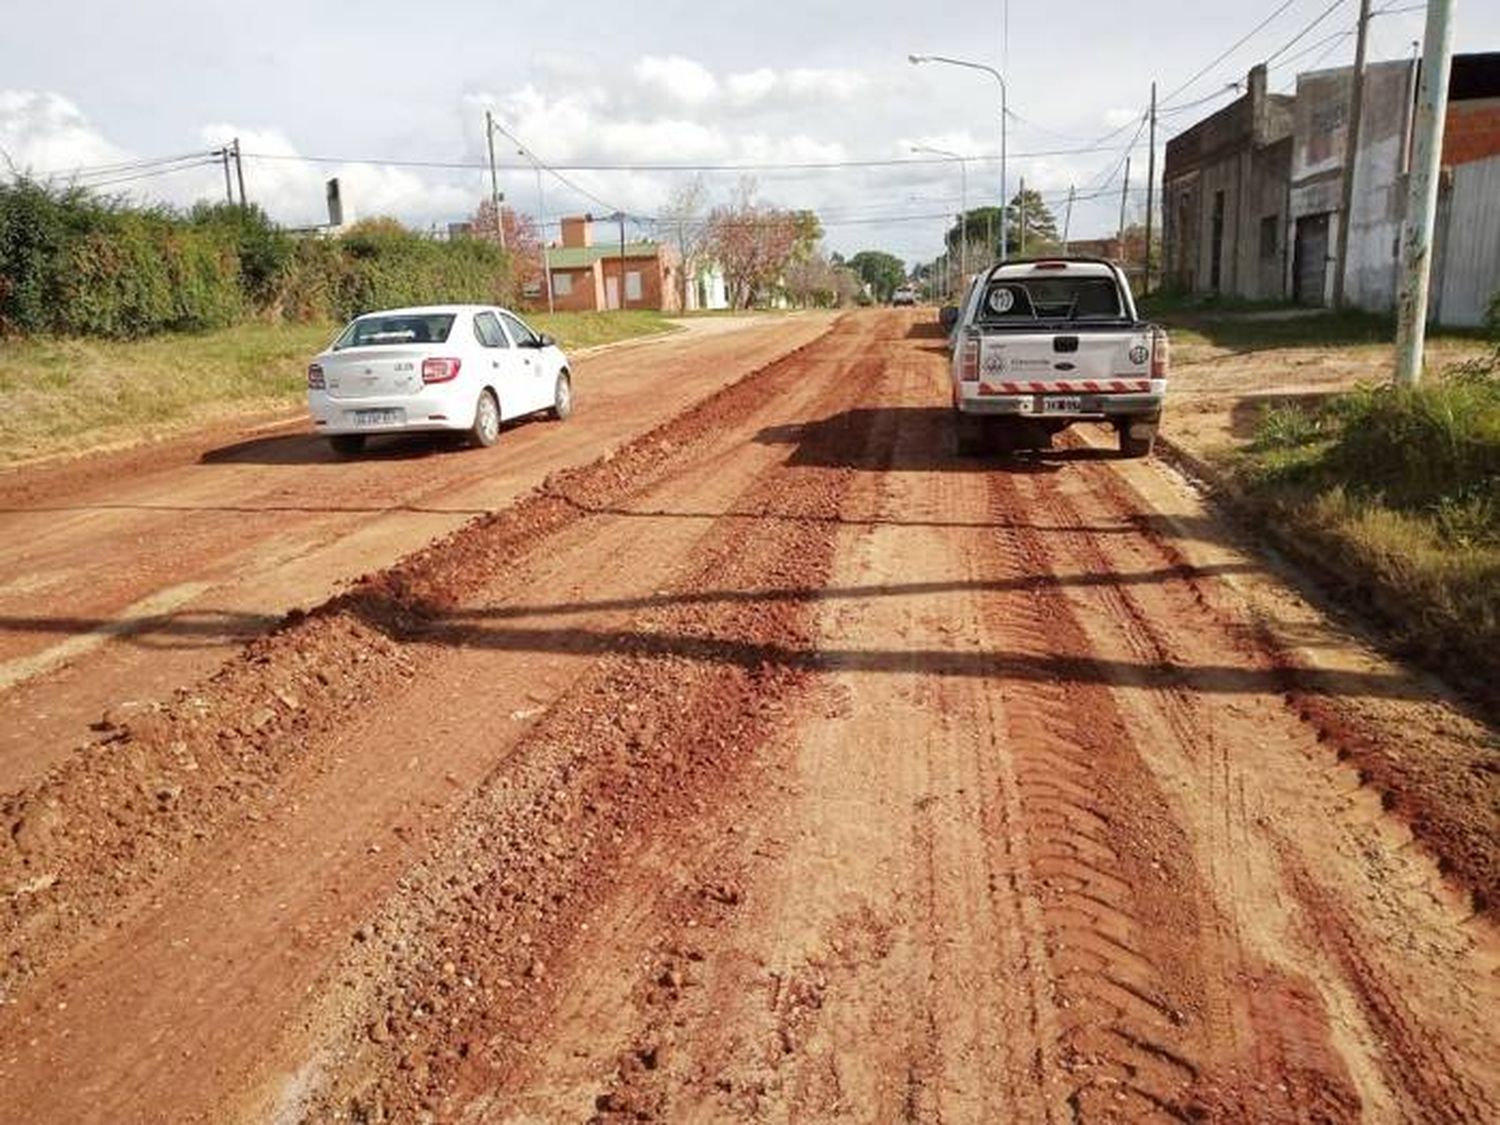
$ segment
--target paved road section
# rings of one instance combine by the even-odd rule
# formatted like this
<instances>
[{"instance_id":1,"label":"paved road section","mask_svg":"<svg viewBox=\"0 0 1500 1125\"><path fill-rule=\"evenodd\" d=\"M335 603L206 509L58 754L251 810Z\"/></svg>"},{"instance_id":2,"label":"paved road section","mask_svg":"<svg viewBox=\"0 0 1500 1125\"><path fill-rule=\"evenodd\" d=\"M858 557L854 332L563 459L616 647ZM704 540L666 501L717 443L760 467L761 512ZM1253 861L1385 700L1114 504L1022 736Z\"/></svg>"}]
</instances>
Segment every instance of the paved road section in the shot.
<instances>
[{"instance_id":1,"label":"paved road section","mask_svg":"<svg viewBox=\"0 0 1500 1125\"><path fill-rule=\"evenodd\" d=\"M216 669L0 801L0 928L0 1120L147 1121L1478 1121L1500 1116L1494 888L1457 841L1495 839L1493 805L1467 825L1420 771L1440 762L1479 778L1494 740L1430 683L1370 653L1289 589L1164 466L1119 462L1084 439L1039 458L961 461L949 453L942 341L919 313L871 311L692 406L607 459L550 475L546 486L242 648ZM433 472L429 454L371 470ZM536 427L539 447L572 430Z\"/></svg>"}]
</instances>

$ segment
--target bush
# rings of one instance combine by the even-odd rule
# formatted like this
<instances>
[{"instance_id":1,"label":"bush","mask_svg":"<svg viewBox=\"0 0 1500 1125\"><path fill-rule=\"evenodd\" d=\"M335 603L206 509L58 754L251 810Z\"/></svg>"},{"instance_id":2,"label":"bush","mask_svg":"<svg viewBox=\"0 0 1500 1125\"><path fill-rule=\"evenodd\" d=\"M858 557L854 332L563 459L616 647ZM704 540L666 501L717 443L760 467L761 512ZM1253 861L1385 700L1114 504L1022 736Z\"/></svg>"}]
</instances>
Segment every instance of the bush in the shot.
<instances>
[{"instance_id":1,"label":"bush","mask_svg":"<svg viewBox=\"0 0 1500 1125\"><path fill-rule=\"evenodd\" d=\"M165 208L139 209L74 188L58 189L23 178L0 186L0 332L129 338L170 331L198 331L226 326L252 315L297 321L347 318L376 308L415 304L500 301L506 291L510 262L503 250L479 239L436 242L385 218L363 222L339 239L296 239L277 228L259 208L201 204L185 215Z\"/></svg>"}]
</instances>

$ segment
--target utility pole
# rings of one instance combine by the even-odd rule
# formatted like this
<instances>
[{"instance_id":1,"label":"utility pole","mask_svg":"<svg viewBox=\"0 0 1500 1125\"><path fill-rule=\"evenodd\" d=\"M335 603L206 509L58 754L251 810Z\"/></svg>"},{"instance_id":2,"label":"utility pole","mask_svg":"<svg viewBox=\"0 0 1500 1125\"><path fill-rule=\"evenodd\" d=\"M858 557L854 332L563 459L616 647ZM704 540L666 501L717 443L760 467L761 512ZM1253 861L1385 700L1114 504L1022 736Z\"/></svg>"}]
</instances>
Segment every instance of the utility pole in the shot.
<instances>
[{"instance_id":1,"label":"utility pole","mask_svg":"<svg viewBox=\"0 0 1500 1125\"><path fill-rule=\"evenodd\" d=\"M246 207L246 198L241 153L240 141L237 136L232 143L232 152L235 165L240 201L240 205L242 209Z\"/></svg>"},{"instance_id":2,"label":"utility pole","mask_svg":"<svg viewBox=\"0 0 1500 1125\"><path fill-rule=\"evenodd\" d=\"M1021 176L1019 184L1018 200L1019 220L1019 245L1018 252L1021 256L1025 256L1026 248L1027 220L1026 193L1025 177Z\"/></svg>"},{"instance_id":3,"label":"utility pole","mask_svg":"<svg viewBox=\"0 0 1500 1125\"><path fill-rule=\"evenodd\" d=\"M227 146L218 150L217 154L221 159L224 176L227 204L233 206L234 198L230 172L230 151Z\"/></svg>"},{"instance_id":4,"label":"utility pole","mask_svg":"<svg viewBox=\"0 0 1500 1125\"><path fill-rule=\"evenodd\" d=\"M1451 64L1452 19L1454 0L1428 0L1422 64L1420 73L1414 149L1402 242L1402 283L1399 295L1395 379L1399 385L1414 386L1421 377L1428 306L1433 234L1437 207L1443 138Z\"/></svg>"},{"instance_id":5,"label":"utility pole","mask_svg":"<svg viewBox=\"0 0 1500 1125\"><path fill-rule=\"evenodd\" d=\"M625 273L626 258L625 253L625 229L624 225L626 216L623 212L616 212L614 217L618 219L619 227L619 308L624 311L627 300Z\"/></svg>"},{"instance_id":6,"label":"utility pole","mask_svg":"<svg viewBox=\"0 0 1500 1125\"><path fill-rule=\"evenodd\" d=\"M1124 242L1123 238L1125 226L1127 203L1130 179L1131 158L1127 155L1125 163L1117 238L1117 247L1122 263L1125 257Z\"/></svg>"},{"instance_id":7,"label":"utility pole","mask_svg":"<svg viewBox=\"0 0 1500 1125\"><path fill-rule=\"evenodd\" d=\"M993 219L993 211L986 210L986 267L994 262Z\"/></svg>"},{"instance_id":8,"label":"utility pole","mask_svg":"<svg viewBox=\"0 0 1500 1125\"><path fill-rule=\"evenodd\" d=\"M1075 195L1075 186L1070 184L1065 214L1065 219L1063 233L1063 247L1065 254L1068 248L1071 219Z\"/></svg>"},{"instance_id":9,"label":"utility pole","mask_svg":"<svg viewBox=\"0 0 1500 1125\"><path fill-rule=\"evenodd\" d=\"M1145 222L1145 266L1142 286L1143 294L1149 295L1151 287L1152 265L1152 245L1156 146L1155 142L1157 118L1157 83L1153 81L1151 87L1147 196ZM1369 0L1362 0L1367 9Z\"/></svg>"},{"instance_id":10,"label":"utility pole","mask_svg":"<svg viewBox=\"0 0 1500 1125\"><path fill-rule=\"evenodd\" d=\"M506 251L506 244L502 217L500 207L503 198L498 188L493 139L494 125L491 111L485 110L485 128L488 153L489 168L492 190L492 205L494 212L496 233L501 251Z\"/></svg>"},{"instance_id":11,"label":"utility pole","mask_svg":"<svg viewBox=\"0 0 1500 1125\"><path fill-rule=\"evenodd\" d=\"M1341 203L1335 253L1335 271L1333 281L1332 304L1335 309L1344 308L1348 249L1351 226L1354 184L1361 128L1363 88L1368 26L1371 14L1369 0L1361 0L1347 121L1341 190Z\"/></svg>"}]
</instances>

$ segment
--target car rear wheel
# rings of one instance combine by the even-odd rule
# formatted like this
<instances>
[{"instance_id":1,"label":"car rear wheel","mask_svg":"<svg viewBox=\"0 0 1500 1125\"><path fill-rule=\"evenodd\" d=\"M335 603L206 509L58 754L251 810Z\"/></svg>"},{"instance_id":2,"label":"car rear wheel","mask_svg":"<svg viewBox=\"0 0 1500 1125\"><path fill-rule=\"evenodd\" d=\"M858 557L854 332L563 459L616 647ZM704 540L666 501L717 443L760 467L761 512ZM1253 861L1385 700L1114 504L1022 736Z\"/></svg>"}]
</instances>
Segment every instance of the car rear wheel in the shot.
<instances>
[{"instance_id":1,"label":"car rear wheel","mask_svg":"<svg viewBox=\"0 0 1500 1125\"><path fill-rule=\"evenodd\" d=\"M491 447L497 442L500 428L500 413L497 399L491 390L485 389L481 394L476 405L475 418L469 433L470 439L478 447Z\"/></svg>"},{"instance_id":2,"label":"car rear wheel","mask_svg":"<svg viewBox=\"0 0 1500 1125\"><path fill-rule=\"evenodd\" d=\"M554 404L551 411L553 417L558 420L565 420L573 413L573 401L570 377L565 373L558 376L555 387L554 396Z\"/></svg>"},{"instance_id":3,"label":"car rear wheel","mask_svg":"<svg viewBox=\"0 0 1500 1125\"><path fill-rule=\"evenodd\" d=\"M362 452L367 438L362 434L333 435L328 439L335 454L341 457L350 457L355 456Z\"/></svg>"}]
</instances>

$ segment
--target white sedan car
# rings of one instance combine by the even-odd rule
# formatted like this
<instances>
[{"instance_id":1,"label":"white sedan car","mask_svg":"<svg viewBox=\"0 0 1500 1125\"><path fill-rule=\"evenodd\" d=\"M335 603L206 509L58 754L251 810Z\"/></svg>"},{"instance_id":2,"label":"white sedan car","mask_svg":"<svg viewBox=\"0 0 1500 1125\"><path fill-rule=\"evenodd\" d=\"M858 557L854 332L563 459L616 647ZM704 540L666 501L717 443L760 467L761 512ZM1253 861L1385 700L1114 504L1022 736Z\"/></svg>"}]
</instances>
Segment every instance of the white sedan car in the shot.
<instances>
[{"instance_id":1,"label":"white sedan car","mask_svg":"<svg viewBox=\"0 0 1500 1125\"><path fill-rule=\"evenodd\" d=\"M572 412L571 377L566 357L550 337L535 332L513 313L494 306L451 305L388 310L359 316L308 366L308 407L314 425L340 455L358 454L369 435L429 431L465 431L477 446L493 446L503 421L544 411L561 420Z\"/></svg>"}]
</instances>

